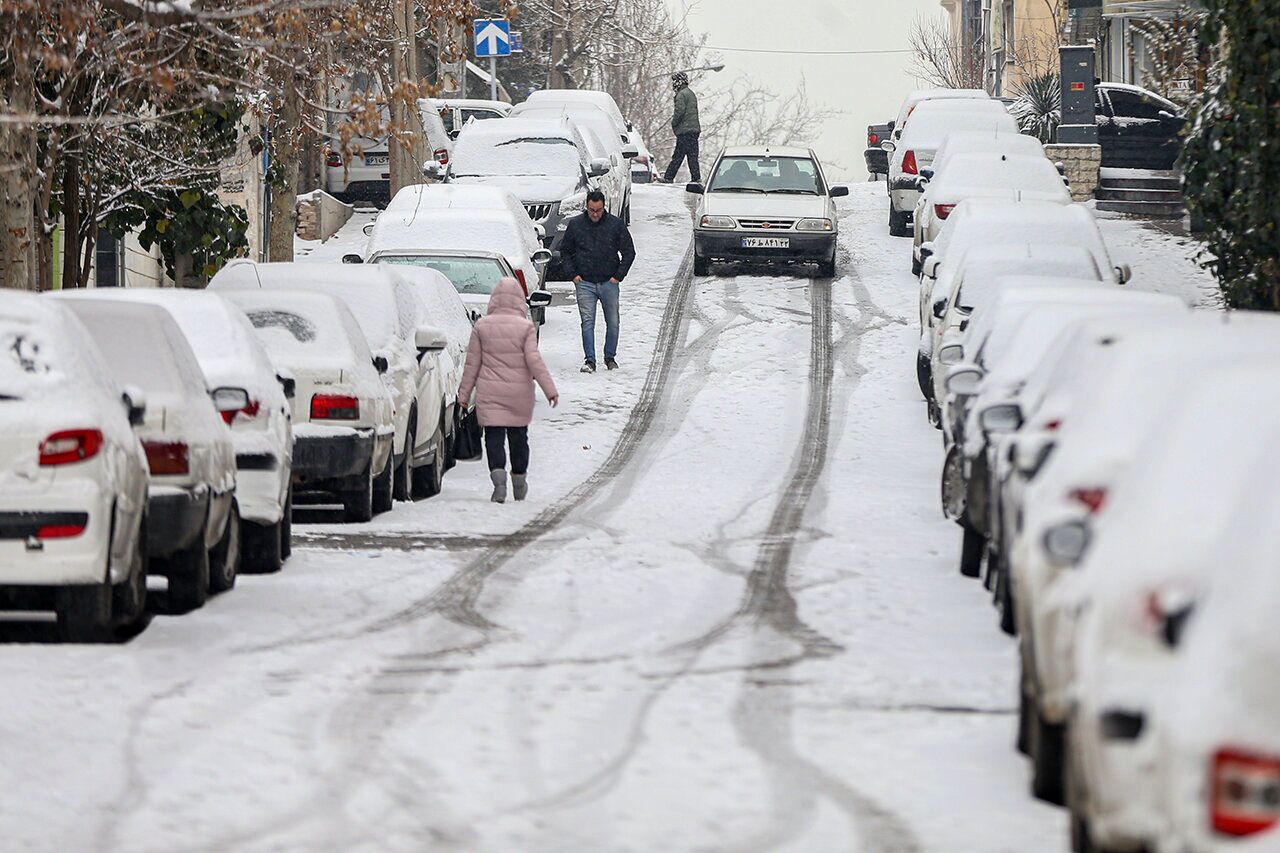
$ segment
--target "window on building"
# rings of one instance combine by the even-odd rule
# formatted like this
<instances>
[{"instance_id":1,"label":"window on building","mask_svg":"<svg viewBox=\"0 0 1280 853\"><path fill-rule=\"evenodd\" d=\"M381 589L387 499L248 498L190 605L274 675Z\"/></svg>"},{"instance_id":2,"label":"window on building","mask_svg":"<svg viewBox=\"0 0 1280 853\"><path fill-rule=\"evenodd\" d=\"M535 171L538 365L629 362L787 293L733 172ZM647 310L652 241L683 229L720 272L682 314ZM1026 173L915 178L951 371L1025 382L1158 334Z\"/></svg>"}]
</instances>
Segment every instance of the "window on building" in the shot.
<instances>
[{"instance_id":1,"label":"window on building","mask_svg":"<svg viewBox=\"0 0 1280 853\"><path fill-rule=\"evenodd\" d=\"M95 255L95 281L97 287L125 287L124 244L117 240L106 230L100 229L97 237Z\"/></svg>"},{"instance_id":2,"label":"window on building","mask_svg":"<svg viewBox=\"0 0 1280 853\"><path fill-rule=\"evenodd\" d=\"M1015 28L1016 14L1013 0L1004 0L1002 12L1003 24L1002 28L1003 40L1002 48L1004 52L1005 62L1014 61L1015 41Z\"/></svg>"}]
</instances>

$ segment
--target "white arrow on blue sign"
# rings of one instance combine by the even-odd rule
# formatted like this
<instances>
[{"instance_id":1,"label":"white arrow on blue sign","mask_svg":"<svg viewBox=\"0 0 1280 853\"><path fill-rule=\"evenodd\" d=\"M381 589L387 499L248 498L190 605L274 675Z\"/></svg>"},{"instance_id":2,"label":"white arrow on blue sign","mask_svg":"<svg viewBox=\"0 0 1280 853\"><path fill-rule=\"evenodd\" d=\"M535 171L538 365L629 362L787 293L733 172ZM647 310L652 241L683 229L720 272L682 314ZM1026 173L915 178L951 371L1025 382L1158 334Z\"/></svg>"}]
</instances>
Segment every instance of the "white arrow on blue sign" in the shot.
<instances>
[{"instance_id":1,"label":"white arrow on blue sign","mask_svg":"<svg viewBox=\"0 0 1280 853\"><path fill-rule=\"evenodd\" d=\"M474 30L475 54L477 58L487 58L511 55L511 44L510 23L504 19L493 19L491 20L473 20Z\"/></svg>"}]
</instances>

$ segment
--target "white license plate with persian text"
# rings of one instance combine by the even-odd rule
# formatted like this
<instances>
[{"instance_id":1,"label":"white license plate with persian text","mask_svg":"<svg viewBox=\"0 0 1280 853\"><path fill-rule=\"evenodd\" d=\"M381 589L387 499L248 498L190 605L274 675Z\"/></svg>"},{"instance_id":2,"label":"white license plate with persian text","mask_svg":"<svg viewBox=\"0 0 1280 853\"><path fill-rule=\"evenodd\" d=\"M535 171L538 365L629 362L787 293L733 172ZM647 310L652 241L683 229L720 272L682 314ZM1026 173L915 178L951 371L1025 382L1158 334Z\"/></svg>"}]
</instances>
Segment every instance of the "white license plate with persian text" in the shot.
<instances>
[{"instance_id":1,"label":"white license plate with persian text","mask_svg":"<svg viewBox=\"0 0 1280 853\"><path fill-rule=\"evenodd\" d=\"M742 248L789 248L790 243L789 238L781 237L777 238L771 237L767 238L761 237L744 237L741 242Z\"/></svg>"}]
</instances>

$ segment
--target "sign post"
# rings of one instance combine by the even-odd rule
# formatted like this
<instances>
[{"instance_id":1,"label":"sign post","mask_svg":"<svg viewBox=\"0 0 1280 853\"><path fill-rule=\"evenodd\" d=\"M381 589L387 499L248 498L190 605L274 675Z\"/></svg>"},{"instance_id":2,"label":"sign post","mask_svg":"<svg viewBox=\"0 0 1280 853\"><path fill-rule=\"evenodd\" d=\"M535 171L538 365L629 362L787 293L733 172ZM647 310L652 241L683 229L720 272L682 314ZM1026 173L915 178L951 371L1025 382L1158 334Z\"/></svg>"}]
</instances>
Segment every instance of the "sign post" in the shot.
<instances>
[{"instance_id":1,"label":"sign post","mask_svg":"<svg viewBox=\"0 0 1280 853\"><path fill-rule=\"evenodd\" d=\"M490 93L491 100L497 100L496 58L510 55L512 51L512 36L509 22L504 19L477 19L473 21L474 33L475 54L478 59L489 59Z\"/></svg>"}]
</instances>

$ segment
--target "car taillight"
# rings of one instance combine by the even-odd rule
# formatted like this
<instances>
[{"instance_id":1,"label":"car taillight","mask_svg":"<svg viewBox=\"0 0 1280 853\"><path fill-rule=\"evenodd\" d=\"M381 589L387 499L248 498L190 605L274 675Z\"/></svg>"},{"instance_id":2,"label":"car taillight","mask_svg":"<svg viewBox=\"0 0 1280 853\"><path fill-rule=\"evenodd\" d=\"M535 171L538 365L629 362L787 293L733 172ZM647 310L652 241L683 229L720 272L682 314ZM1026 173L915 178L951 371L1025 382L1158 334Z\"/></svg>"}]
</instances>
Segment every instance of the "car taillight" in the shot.
<instances>
[{"instance_id":1,"label":"car taillight","mask_svg":"<svg viewBox=\"0 0 1280 853\"><path fill-rule=\"evenodd\" d=\"M249 404L242 409L222 412L221 415L225 423L230 426L238 415L243 415L245 419L250 420L255 419L260 412L260 402L255 400L250 400Z\"/></svg>"},{"instance_id":2,"label":"car taillight","mask_svg":"<svg viewBox=\"0 0 1280 853\"><path fill-rule=\"evenodd\" d=\"M879 139L878 134L869 132L868 135L868 147L876 147L879 143Z\"/></svg>"},{"instance_id":3,"label":"car taillight","mask_svg":"<svg viewBox=\"0 0 1280 853\"><path fill-rule=\"evenodd\" d=\"M934 204L935 215L941 220L946 220L955 207L955 204Z\"/></svg>"},{"instance_id":4,"label":"car taillight","mask_svg":"<svg viewBox=\"0 0 1280 853\"><path fill-rule=\"evenodd\" d=\"M41 443L39 450L39 465L44 466L56 466L86 460L96 455L101 448L103 441L102 433L95 429L77 429L57 432L50 435Z\"/></svg>"},{"instance_id":5,"label":"car taillight","mask_svg":"<svg viewBox=\"0 0 1280 853\"><path fill-rule=\"evenodd\" d=\"M327 167L334 168L343 167L343 161L341 155L336 152L329 152L326 158L326 163Z\"/></svg>"},{"instance_id":6,"label":"car taillight","mask_svg":"<svg viewBox=\"0 0 1280 853\"><path fill-rule=\"evenodd\" d=\"M1106 488L1080 488L1071 491L1068 496L1073 500L1083 505L1091 514L1095 514L1103 508L1108 493Z\"/></svg>"},{"instance_id":7,"label":"car taillight","mask_svg":"<svg viewBox=\"0 0 1280 853\"><path fill-rule=\"evenodd\" d=\"M918 174L918 168L916 158L913 150L909 150L905 153L903 161L902 169L905 174Z\"/></svg>"},{"instance_id":8,"label":"car taillight","mask_svg":"<svg viewBox=\"0 0 1280 853\"><path fill-rule=\"evenodd\" d=\"M53 524L42 526L36 530L36 538L42 540L72 538L81 535L86 528L86 524Z\"/></svg>"},{"instance_id":9,"label":"car taillight","mask_svg":"<svg viewBox=\"0 0 1280 853\"><path fill-rule=\"evenodd\" d=\"M523 270L517 269L515 271L515 275L521 286L524 293L525 298L528 298L528 289L525 276Z\"/></svg>"},{"instance_id":10,"label":"car taillight","mask_svg":"<svg viewBox=\"0 0 1280 853\"><path fill-rule=\"evenodd\" d=\"M1231 836L1247 836L1273 827L1280 818L1280 758L1259 755L1230 748L1224 748L1217 751L1213 759L1211 786L1211 819L1214 832Z\"/></svg>"},{"instance_id":11,"label":"car taillight","mask_svg":"<svg viewBox=\"0 0 1280 853\"><path fill-rule=\"evenodd\" d=\"M180 475L188 473L189 469L188 448L187 444L182 442L166 442L144 441L143 445L147 458L150 471L152 475Z\"/></svg>"},{"instance_id":12,"label":"car taillight","mask_svg":"<svg viewBox=\"0 0 1280 853\"><path fill-rule=\"evenodd\" d=\"M437 149L433 152L433 156L436 161L443 165L447 165L449 161L449 153L447 149L441 148L443 149Z\"/></svg>"},{"instance_id":13,"label":"car taillight","mask_svg":"<svg viewBox=\"0 0 1280 853\"><path fill-rule=\"evenodd\" d=\"M312 397L311 406L311 419L316 420L357 420L360 416L359 401L357 397L346 395L317 394Z\"/></svg>"}]
</instances>

